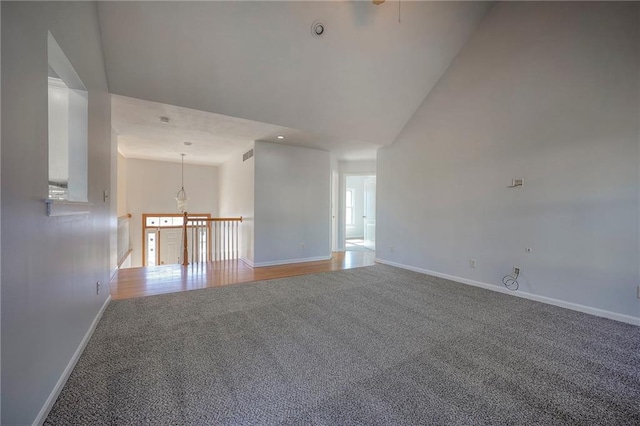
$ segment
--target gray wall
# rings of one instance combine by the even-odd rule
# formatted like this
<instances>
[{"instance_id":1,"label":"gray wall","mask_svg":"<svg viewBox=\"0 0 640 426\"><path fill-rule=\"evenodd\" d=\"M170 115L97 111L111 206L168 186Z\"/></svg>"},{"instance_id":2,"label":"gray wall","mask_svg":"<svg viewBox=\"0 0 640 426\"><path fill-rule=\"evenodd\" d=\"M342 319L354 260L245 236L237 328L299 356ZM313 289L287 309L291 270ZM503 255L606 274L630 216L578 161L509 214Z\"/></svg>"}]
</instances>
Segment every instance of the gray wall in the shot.
<instances>
[{"instance_id":1,"label":"gray wall","mask_svg":"<svg viewBox=\"0 0 640 426\"><path fill-rule=\"evenodd\" d=\"M130 235L132 246L131 267L141 267L143 258L142 247L142 214L146 213L171 214L179 213L175 198L181 187L181 164L172 162L146 160L128 158L126 162L126 176L127 180L126 189L126 200L128 211L132 216L130 223ZM218 166L184 164L184 185L188 198L188 210L190 214L209 213L215 218L218 214Z\"/></svg>"},{"instance_id":2,"label":"gray wall","mask_svg":"<svg viewBox=\"0 0 640 426\"><path fill-rule=\"evenodd\" d=\"M108 296L109 262L109 202L103 202L102 191L110 188L110 105L95 3L56 3L2 2L2 161L2 296L2 421L7 424L31 424L35 419ZM89 202L93 204L90 215L78 217L46 217L44 200L48 196L47 148L47 30L52 33L89 90L89 141L88 151L89 173ZM98 279L104 283L101 294L95 294Z\"/></svg>"},{"instance_id":3,"label":"gray wall","mask_svg":"<svg viewBox=\"0 0 640 426\"><path fill-rule=\"evenodd\" d=\"M219 168L219 205L221 217L243 217L239 230L240 258L253 265L254 259L254 189L255 156L243 161L243 154L254 148L253 141L249 146L231 155Z\"/></svg>"},{"instance_id":4,"label":"gray wall","mask_svg":"<svg viewBox=\"0 0 640 426\"><path fill-rule=\"evenodd\" d=\"M1 292L1 288L2 288L1 284L2 280L0 279L0 330L1 328ZM1 414L2 412L1 407L2 405L0 400L0 424L2 424L2 418ZM2 118L1 110L0 106L0 140L1 138L1 116ZM0 395L2 394L1 389L2 388L1 383L1 367L0 370ZM1 350L2 346L0 337L0 366L1 364ZM1 249L0 251L0 276L1 278ZM1 181L1 155L0 157L0 183ZM0 26L0 47L1 45L1 38L2 40L1 33L1 23ZM0 82L1 80L1 58L0 60ZM0 219L1 217L1 200L0 202ZM1 8L0 6L0 24L1 22ZM1 98L1 85L0 83L0 100ZM0 242L1 240L1 225L0 228ZM1 192L0 194L0 201L1 199Z\"/></svg>"},{"instance_id":5,"label":"gray wall","mask_svg":"<svg viewBox=\"0 0 640 426\"><path fill-rule=\"evenodd\" d=\"M110 187L109 194L110 216L109 222L110 224L110 251L109 260L110 276L114 276L117 271L118 255L118 249L117 245L118 235L117 203L118 199L118 168L117 159L118 155L117 148L117 134L111 127L110 150Z\"/></svg>"},{"instance_id":6,"label":"gray wall","mask_svg":"<svg viewBox=\"0 0 640 426\"><path fill-rule=\"evenodd\" d=\"M330 233L331 220L330 191L330 157L329 152L312 149L255 141L255 264L279 263L301 259L308 259L331 256Z\"/></svg>"},{"instance_id":7,"label":"gray wall","mask_svg":"<svg viewBox=\"0 0 640 426\"><path fill-rule=\"evenodd\" d=\"M516 265L522 268L521 291L634 317L640 317L640 300L636 298L639 253L638 38L638 4L629 3L562 3L509 2L497 4L392 145L378 152L378 213L377 256L383 260L495 285ZM524 188L508 189L512 178L525 178ZM471 270L468 259L477 258L477 268Z\"/></svg>"}]
</instances>

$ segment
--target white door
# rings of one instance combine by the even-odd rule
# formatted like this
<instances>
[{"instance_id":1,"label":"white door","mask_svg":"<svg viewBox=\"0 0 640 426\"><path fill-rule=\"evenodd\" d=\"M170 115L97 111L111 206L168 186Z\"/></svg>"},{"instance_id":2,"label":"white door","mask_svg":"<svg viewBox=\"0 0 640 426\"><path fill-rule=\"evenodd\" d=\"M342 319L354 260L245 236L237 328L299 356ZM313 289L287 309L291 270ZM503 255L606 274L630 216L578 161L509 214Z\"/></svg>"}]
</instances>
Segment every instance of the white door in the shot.
<instances>
[{"instance_id":1,"label":"white door","mask_svg":"<svg viewBox=\"0 0 640 426\"><path fill-rule=\"evenodd\" d=\"M182 229L178 228L166 228L160 230L160 238L159 263L160 265L171 264L175 264L179 263L179 249L182 233Z\"/></svg>"},{"instance_id":2,"label":"white door","mask_svg":"<svg viewBox=\"0 0 640 426\"><path fill-rule=\"evenodd\" d=\"M376 205L376 176L367 177L364 182L364 213L363 217L364 221L364 246L372 250L375 250Z\"/></svg>"}]
</instances>

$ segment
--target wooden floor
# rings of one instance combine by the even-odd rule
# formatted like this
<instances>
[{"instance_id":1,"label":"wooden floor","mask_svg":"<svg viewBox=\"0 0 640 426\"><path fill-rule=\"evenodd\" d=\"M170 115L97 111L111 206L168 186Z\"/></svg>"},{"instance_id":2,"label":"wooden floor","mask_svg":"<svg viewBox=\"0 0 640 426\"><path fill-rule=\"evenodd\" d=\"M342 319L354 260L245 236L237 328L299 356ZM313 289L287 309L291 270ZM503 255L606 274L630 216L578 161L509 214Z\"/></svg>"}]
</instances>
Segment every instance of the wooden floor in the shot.
<instances>
[{"instance_id":1,"label":"wooden floor","mask_svg":"<svg viewBox=\"0 0 640 426\"><path fill-rule=\"evenodd\" d=\"M340 270L373 265L375 256L374 252L368 252L346 251L347 252L334 252L331 260L255 268L251 268L243 262L238 260L219 261L201 264L195 264L184 267L180 265L168 265L153 267L120 269L110 284L111 299L117 300L206 288L253 281Z\"/></svg>"}]
</instances>

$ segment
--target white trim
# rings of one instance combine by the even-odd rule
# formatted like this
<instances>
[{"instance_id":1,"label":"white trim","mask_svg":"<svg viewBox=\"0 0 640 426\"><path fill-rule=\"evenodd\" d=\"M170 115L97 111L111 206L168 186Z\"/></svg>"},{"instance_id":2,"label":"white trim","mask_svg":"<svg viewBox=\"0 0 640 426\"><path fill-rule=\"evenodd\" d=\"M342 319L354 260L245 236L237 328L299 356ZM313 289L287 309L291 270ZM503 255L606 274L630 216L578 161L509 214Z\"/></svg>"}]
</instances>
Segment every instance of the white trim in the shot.
<instances>
[{"instance_id":1,"label":"white trim","mask_svg":"<svg viewBox=\"0 0 640 426\"><path fill-rule=\"evenodd\" d=\"M111 300L111 296L109 295L91 324L84 337L80 343L59 379L33 423L34 426L41 425L43 424L75 366L91 337L106 308Z\"/></svg>"},{"instance_id":2,"label":"white trim","mask_svg":"<svg viewBox=\"0 0 640 426\"><path fill-rule=\"evenodd\" d=\"M47 209L47 216L51 217L58 216L85 215L89 214L93 204L88 202L78 202L62 200L46 199L45 201Z\"/></svg>"},{"instance_id":3,"label":"white trim","mask_svg":"<svg viewBox=\"0 0 640 426\"><path fill-rule=\"evenodd\" d=\"M328 260L332 258L332 254L327 256L319 256L315 257L303 258L284 260L273 261L263 262L258 262L254 263L253 267L257 267L272 266L289 264L310 262L317 261Z\"/></svg>"},{"instance_id":4,"label":"white trim","mask_svg":"<svg viewBox=\"0 0 640 426\"><path fill-rule=\"evenodd\" d=\"M54 77L50 76L48 76L48 86L52 86L57 88L68 89L68 87L61 78Z\"/></svg>"},{"instance_id":5,"label":"white trim","mask_svg":"<svg viewBox=\"0 0 640 426\"><path fill-rule=\"evenodd\" d=\"M254 267L254 262L248 259L243 257L240 257L239 260L243 262L249 266L250 267Z\"/></svg>"},{"instance_id":6,"label":"white trim","mask_svg":"<svg viewBox=\"0 0 640 426\"><path fill-rule=\"evenodd\" d=\"M561 307L622 322L640 326L640 318L601 309L578 304L557 299L521 291L514 292L502 287L495 285L459 277L424 269L376 258L375 262L434 276L498 292Z\"/></svg>"}]
</instances>

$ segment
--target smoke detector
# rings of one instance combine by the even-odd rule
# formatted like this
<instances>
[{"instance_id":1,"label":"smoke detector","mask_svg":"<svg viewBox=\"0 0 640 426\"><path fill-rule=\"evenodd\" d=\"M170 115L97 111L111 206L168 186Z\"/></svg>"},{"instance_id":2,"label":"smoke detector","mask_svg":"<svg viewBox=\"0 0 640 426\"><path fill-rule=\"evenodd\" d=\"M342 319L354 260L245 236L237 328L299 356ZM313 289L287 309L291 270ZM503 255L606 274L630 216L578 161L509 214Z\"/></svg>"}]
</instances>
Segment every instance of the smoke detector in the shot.
<instances>
[{"instance_id":1,"label":"smoke detector","mask_svg":"<svg viewBox=\"0 0 640 426\"><path fill-rule=\"evenodd\" d=\"M321 37L324 33L326 29L326 27L324 23L318 21L314 21L311 27L311 32L314 37Z\"/></svg>"}]
</instances>

